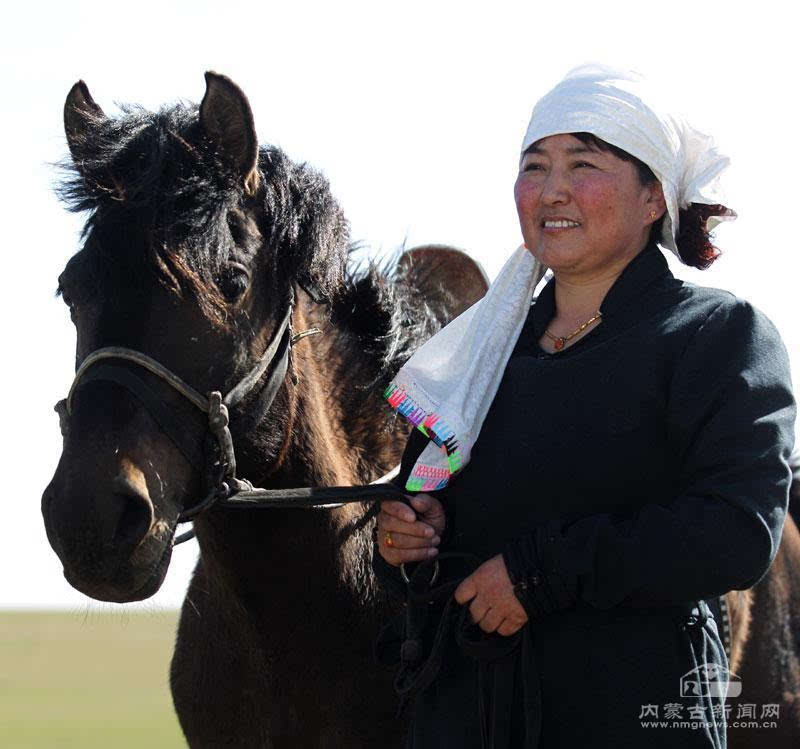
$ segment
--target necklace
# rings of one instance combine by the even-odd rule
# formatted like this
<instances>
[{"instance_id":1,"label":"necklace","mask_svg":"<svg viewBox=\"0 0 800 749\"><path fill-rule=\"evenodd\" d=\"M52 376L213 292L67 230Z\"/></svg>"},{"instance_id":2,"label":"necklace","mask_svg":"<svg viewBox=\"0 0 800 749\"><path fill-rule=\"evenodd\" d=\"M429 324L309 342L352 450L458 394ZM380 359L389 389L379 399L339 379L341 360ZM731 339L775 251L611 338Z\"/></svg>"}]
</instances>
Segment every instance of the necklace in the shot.
<instances>
[{"instance_id":1,"label":"necklace","mask_svg":"<svg viewBox=\"0 0 800 749\"><path fill-rule=\"evenodd\" d=\"M583 331L585 329L591 324L602 317L602 314L599 310L595 315L581 325L578 329L566 336L555 336L545 329L544 334L554 341L554 348L558 351L564 348L566 342Z\"/></svg>"}]
</instances>

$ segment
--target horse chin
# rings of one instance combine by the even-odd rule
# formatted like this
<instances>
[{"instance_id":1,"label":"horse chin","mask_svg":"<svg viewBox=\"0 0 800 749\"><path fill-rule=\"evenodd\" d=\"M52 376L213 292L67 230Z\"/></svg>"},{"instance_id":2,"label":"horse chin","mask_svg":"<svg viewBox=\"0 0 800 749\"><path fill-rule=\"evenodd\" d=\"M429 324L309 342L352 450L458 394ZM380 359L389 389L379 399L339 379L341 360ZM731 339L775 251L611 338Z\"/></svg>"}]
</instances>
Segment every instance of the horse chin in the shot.
<instances>
[{"instance_id":1,"label":"horse chin","mask_svg":"<svg viewBox=\"0 0 800 749\"><path fill-rule=\"evenodd\" d=\"M166 541L160 540L164 544L159 555L155 548L156 539L148 538L142 546L147 546L147 559L155 560L146 565L138 552L130 559L120 564L111 577L103 579L72 570L65 564L64 569L64 576L68 583L80 592L96 600L114 603L128 603L147 599L159 590L166 576L172 553L172 535Z\"/></svg>"}]
</instances>

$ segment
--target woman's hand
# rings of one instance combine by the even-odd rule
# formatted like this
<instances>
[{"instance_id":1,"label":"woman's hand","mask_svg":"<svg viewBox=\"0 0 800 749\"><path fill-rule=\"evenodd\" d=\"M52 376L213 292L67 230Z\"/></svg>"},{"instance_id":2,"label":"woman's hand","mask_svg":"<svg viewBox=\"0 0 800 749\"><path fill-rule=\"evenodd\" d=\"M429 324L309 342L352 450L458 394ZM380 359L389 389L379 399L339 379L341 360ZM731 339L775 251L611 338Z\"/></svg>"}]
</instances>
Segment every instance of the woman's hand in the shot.
<instances>
[{"instance_id":1,"label":"woman's hand","mask_svg":"<svg viewBox=\"0 0 800 749\"><path fill-rule=\"evenodd\" d=\"M377 521L377 530L378 550L383 559L391 565L398 566L405 563L422 561L436 556L438 545L445 527L445 516L442 504L434 497L428 494L419 494L410 498L413 509L399 501L383 501Z\"/></svg>"},{"instance_id":2,"label":"woman's hand","mask_svg":"<svg viewBox=\"0 0 800 749\"><path fill-rule=\"evenodd\" d=\"M503 636L509 636L517 632L528 620L528 616L515 594L502 555L497 555L484 563L460 583L454 594L456 602L463 605L470 601L470 619L486 633L496 632Z\"/></svg>"}]
</instances>

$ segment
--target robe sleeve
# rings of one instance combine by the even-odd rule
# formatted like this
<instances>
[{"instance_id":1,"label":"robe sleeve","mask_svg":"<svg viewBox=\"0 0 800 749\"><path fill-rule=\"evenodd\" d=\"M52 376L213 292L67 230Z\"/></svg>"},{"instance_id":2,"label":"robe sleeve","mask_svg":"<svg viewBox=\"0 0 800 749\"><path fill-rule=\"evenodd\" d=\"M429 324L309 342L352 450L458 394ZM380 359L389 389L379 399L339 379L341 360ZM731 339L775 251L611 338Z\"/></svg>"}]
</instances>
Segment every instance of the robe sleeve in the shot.
<instances>
[{"instance_id":1,"label":"robe sleeve","mask_svg":"<svg viewBox=\"0 0 800 749\"><path fill-rule=\"evenodd\" d=\"M667 504L647 502L646 493L641 506L631 513L590 515L563 526L559 520L537 526L532 533L511 540L502 551L515 591L530 615L537 616L570 607L579 599L600 609L618 606L656 606L715 597L733 589L749 589L765 575L777 552L786 513L791 476L789 461L794 442L795 411L787 352L773 324L751 305L732 296L718 305L695 331L676 364L667 393L667 432L677 474L675 499Z\"/></svg>"}]
</instances>

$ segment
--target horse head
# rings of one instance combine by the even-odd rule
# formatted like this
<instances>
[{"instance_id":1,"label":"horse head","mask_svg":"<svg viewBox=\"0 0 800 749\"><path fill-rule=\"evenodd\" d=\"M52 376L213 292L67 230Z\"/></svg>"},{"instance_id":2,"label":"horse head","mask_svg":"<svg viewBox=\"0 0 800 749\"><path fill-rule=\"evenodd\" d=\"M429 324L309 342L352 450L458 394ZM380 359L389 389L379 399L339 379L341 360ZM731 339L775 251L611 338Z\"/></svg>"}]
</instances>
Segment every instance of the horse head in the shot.
<instances>
[{"instance_id":1,"label":"horse head","mask_svg":"<svg viewBox=\"0 0 800 749\"><path fill-rule=\"evenodd\" d=\"M258 364L293 307L302 323L302 302L334 296L342 280L348 251L348 227L324 177L309 167L292 163L279 148L258 146L251 109L243 92L228 78L209 72L201 105L174 105L154 113L126 105L120 117L106 117L81 80L70 91L64 107L65 130L72 159L61 193L71 209L88 212L81 249L70 260L59 278L59 289L77 330L76 364L91 363L75 383L63 410L69 412L60 462L41 502L49 540L62 562L66 578L74 587L96 599L123 602L149 597L160 587L169 563L175 526L181 514L209 489L201 464L208 458L207 417L153 371L128 358L88 361L93 352L124 349L156 362L199 393L228 392ZM291 408L291 391L283 386L273 396L271 430L262 433L257 450L265 471L280 458ZM245 392L231 415L232 427L261 397L261 379Z\"/></svg>"}]
</instances>

